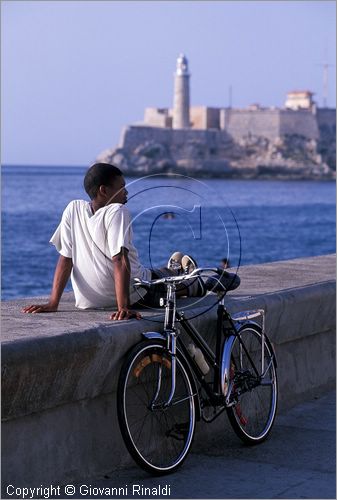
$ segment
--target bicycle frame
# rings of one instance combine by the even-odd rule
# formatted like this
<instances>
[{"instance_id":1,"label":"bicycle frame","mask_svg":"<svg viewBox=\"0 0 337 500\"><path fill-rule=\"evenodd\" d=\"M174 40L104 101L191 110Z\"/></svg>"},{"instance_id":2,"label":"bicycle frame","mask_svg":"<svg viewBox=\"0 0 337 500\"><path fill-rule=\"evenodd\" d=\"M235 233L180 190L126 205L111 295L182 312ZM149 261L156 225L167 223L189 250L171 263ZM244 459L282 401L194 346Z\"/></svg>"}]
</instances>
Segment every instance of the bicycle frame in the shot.
<instances>
[{"instance_id":1,"label":"bicycle frame","mask_svg":"<svg viewBox=\"0 0 337 500\"><path fill-rule=\"evenodd\" d=\"M171 355L171 389L170 394L166 402L160 404L161 408L171 405L175 393L176 383L176 357L177 347L184 356L201 386L207 395L211 405L223 407L217 415L230 405L231 388L229 383L230 377L230 353L233 342L237 338L249 361L256 376L257 380L261 381L267 372L270 365L265 369L264 364L264 352L266 340L273 354L273 350L269 341L265 336L264 327L264 310L260 309L253 311L248 311L231 316L226 309L224 303L225 294L220 292L220 299L218 303L217 314L216 353L214 353L200 334L184 315L176 310L176 282L169 282L167 286L167 292L166 299L161 299L161 305L165 306L164 333L154 332L142 333L147 338L159 338L166 341L166 347ZM240 328L244 325L251 325L258 328L262 337L262 352L261 371L256 367L240 335ZM198 365L192 357L183 341L179 336L179 327L184 329L188 336L201 351L213 372L211 386L206 380ZM152 403L152 408L156 408L156 400L160 391L160 373L158 373L158 385ZM257 323L250 321L257 316L262 316L262 329ZM180 324L176 329L176 322Z\"/></svg>"},{"instance_id":2,"label":"bicycle frame","mask_svg":"<svg viewBox=\"0 0 337 500\"><path fill-rule=\"evenodd\" d=\"M230 352L230 348L235 338L237 338L249 361L258 379L262 379L270 366L264 371L264 345L265 341L264 328L264 310L259 310L251 314L250 317L240 317L240 322L234 321L224 306L224 294L218 303L217 316L216 352L214 353L195 328L185 318L183 313L176 313L176 317L182 327L195 344L202 352L207 362L213 371L212 390L207 382L205 382L205 378L197 364L190 355L182 340L178 337L178 344L188 361L197 377L199 382L205 390L212 403L216 404L223 403L223 396L227 397L227 391L224 387L229 377L227 373L230 361L223 353ZM257 323L249 321L252 317L256 317L262 315L263 320L262 333L262 358L261 373L259 371L251 357L242 339L239 331L243 324L249 324L260 328ZM228 324L224 329L224 322Z\"/></svg>"}]
</instances>

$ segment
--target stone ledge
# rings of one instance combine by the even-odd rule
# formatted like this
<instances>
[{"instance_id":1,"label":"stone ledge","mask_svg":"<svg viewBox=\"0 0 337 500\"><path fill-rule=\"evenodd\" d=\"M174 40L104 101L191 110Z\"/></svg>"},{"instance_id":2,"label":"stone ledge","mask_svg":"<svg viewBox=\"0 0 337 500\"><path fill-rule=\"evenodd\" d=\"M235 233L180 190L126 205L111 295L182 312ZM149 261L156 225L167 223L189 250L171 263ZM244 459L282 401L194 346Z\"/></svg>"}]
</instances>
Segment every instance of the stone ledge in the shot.
<instances>
[{"instance_id":1,"label":"stone ledge","mask_svg":"<svg viewBox=\"0 0 337 500\"><path fill-rule=\"evenodd\" d=\"M108 311L97 310L83 311L74 309L72 293L65 295L57 313L30 315L21 314L21 308L28 301L23 299L3 303L2 319L4 332L2 350L2 419L8 420L72 402L107 394L115 390L122 359L129 348L140 340L142 331L162 330L162 310L144 311L142 320L112 323L108 318ZM335 264L335 255L243 267L240 270L242 285L227 297L227 308L231 312L255 308L264 308L266 312L266 329L275 346L334 329L335 323L335 283L333 279ZM183 299L178 301L180 307L187 311L187 317L197 316L192 321L209 341L213 338L216 318L215 296L211 294L202 299Z\"/></svg>"}]
</instances>

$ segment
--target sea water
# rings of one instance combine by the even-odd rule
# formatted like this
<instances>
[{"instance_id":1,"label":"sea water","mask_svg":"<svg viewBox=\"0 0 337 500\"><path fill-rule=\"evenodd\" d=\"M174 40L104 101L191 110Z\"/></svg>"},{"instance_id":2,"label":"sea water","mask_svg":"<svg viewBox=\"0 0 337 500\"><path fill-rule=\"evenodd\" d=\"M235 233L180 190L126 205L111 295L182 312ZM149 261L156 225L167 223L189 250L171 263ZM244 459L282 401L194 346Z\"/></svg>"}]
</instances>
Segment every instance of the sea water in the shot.
<instances>
[{"instance_id":1,"label":"sea water","mask_svg":"<svg viewBox=\"0 0 337 500\"><path fill-rule=\"evenodd\" d=\"M196 179L178 176L148 176L140 179L126 178L129 200L127 205L132 215L134 239L142 263L146 266L155 268L166 264L170 254L177 250L190 254L195 258L200 266L218 266L222 258L229 258L231 266L238 270L243 265L326 254L335 252L335 181L278 181L207 179ZM6 299L49 294L58 254L49 240L60 221L64 208L72 199L88 199L83 187L83 179L86 169L78 167L2 167L2 298Z\"/></svg>"}]
</instances>

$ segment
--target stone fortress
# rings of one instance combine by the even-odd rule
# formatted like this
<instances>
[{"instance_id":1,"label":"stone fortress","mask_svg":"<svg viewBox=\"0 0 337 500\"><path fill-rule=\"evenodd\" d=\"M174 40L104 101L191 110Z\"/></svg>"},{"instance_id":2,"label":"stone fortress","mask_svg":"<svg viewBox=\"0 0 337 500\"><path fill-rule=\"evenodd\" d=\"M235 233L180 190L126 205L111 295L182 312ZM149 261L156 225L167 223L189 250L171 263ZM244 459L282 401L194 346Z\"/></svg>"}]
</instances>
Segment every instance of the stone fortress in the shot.
<instances>
[{"instance_id":1,"label":"stone fortress","mask_svg":"<svg viewBox=\"0 0 337 500\"><path fill-rule=\"evenodd\" d=\"M103 151L96 160L116 164L128 175L139 175L172 172L203 177L260 178L334 178L336 166L336 109L326 108L318 108L313 99L313 93L309 91L289 91L283 108L265 107L255 104L243 109L236 109L229 107L190 106L190 76L187 58L182 54L178 57L174 81L174 91L173 108L146 108L143 123L126 126L122 132L119 147Z\"/></svg>"}]
</instances>

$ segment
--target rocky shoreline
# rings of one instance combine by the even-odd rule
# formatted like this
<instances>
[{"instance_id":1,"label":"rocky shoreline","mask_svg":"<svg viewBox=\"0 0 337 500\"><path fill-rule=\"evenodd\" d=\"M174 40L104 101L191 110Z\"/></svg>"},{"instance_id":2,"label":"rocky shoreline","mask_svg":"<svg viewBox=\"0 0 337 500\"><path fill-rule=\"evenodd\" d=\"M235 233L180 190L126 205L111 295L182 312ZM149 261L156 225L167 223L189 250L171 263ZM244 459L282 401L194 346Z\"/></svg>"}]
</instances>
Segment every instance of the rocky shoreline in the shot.
<instances>
[{"instance_id":1,"label":"rocky shoreline","mask_svg":"<svg viewBox=\"0 0 337 500\"><path fill-rule=\"evenodd\" d=\"M227 139L216 144L210 145L202 140L188 140L179 144L164 143L153 140L145 140L133 146L118 147L104 151L97 157L96 161L111 163L121 168L127 176L139 176L153 174L179 173L185 175L203 178L256 179L274 180L278 179L287 180L327 180L336 178L335 165L335 141L327 141L319 145L315 140L296 135L290 135L274 140L270 140L264 137L252 136L236 141Z\"/></svg>"}]
</instances>

